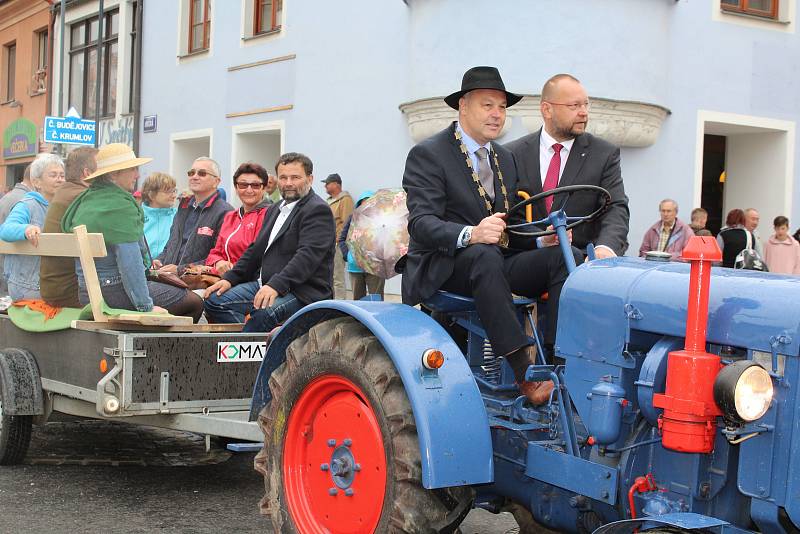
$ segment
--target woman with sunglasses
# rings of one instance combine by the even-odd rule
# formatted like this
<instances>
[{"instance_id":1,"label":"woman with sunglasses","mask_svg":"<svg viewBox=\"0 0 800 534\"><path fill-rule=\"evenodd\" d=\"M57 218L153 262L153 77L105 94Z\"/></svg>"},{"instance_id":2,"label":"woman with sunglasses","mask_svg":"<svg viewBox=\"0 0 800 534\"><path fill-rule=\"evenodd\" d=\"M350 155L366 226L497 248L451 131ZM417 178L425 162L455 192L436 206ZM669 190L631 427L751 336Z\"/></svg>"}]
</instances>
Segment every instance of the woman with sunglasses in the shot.
<instances>
[{"instance_id":1,"label":"woman with sunglasses","mask_svg":"<svg viewBox=\"0 0 800 534\"><path fill-rule=\"evenodd\" d=\"M268 173L260 164L248 162L240 165L232 177L237 195L242 204L239 209L227 213L223 220L215 246L210 252L205 263L209 270L213 268L221 275L230 270L246 249L253 242L260 231L267 210L269 206L269 201L264 199L264 191L268 181Z\"/></svg>"}]
</instances>

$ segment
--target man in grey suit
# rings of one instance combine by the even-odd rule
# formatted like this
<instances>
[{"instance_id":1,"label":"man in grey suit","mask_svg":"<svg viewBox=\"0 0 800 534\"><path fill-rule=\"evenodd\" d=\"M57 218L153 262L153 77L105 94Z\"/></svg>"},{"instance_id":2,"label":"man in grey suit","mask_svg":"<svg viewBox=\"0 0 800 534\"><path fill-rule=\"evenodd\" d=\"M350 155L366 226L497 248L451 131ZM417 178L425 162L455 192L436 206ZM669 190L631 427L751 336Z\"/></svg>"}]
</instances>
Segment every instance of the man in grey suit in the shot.
<instances>
[{"instance_id":1,"label":"man in grey suit","mask_svg":"<svg viewBox=\"0 0 800 534\"><path fill-rule=\"evenodd\" d=\"M612 201L610 207L598 220L576 227L573 232L573 245L585 251L588 243L594 243L597 258L606 258L624 254L628 246L629 210L621 173L619 148L586 132L590 105L587 94L579 80L568 74L558 74L548 80L542 90L540 107L545 126L537 132L523 137L506 145L514 155L518 166L519 188L527 191L532 195L557 187L571 185L593 185L602 187L609 191ZM601 198L596 192L573 193L566 207L567 214L573 216L590 214L600 206ZM533 220L543 219L551 209L544 198L533 205ZM551 205L558 207L561 199L557 195Z\"/></svg>"}]
</instances>

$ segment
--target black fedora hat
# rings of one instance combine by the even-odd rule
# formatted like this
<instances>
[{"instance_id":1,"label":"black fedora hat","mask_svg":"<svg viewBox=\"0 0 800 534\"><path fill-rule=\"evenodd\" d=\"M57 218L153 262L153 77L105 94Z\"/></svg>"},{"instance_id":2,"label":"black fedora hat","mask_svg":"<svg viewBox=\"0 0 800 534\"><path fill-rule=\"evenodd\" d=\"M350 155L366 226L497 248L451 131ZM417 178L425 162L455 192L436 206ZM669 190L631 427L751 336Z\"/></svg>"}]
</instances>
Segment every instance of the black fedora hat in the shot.
<instances>
[{"instance_id":1,"label":"black fedora hat","mask_svg":"<svg viewBox=\"0 0 800 534\"><path fill-rule=\"evenodd\" d=\"M458 110L458 103L460 98L465 94L470 91L478 89L490 89L502 91L506 94L507 103L507 107L512 106L521 100L522 96L507 91L497 68L486 66L480 66L472 68L465 72L462 81L461 90L453 93L443 99L452 108Z\"/></svg>"}]
</instances>

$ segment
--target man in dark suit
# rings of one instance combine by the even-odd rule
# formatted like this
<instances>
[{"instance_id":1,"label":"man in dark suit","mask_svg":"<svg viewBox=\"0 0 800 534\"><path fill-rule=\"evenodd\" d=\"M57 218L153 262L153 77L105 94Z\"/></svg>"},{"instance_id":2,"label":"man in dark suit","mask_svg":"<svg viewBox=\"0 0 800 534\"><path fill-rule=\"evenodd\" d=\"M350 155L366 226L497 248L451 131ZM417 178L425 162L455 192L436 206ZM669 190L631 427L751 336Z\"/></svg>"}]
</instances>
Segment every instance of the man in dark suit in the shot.
<instances>
[{"instance_id":1,"label":"man in dark suit","mask_svg":"<svg viewBox=\"0 0 800 534\"><path fill-rule=\"evenodd\" d=\"M544 342L552 344L554 340L558 298L567 273L563 256L553 236L536 241L511 235L506 232L506 213L517 194L517 169L512 153L492 141L500 135L505 121L506 108L520 101L520 96L507 92L497 69L492 67L475 67L464 74L461 90L446 97L445 102L459 112L459 120L441 132L413 147L407 158L403 186L407 193L410 241L403 272L402 289L403 302L413 305L423 301L441 289L472 297L495 354L506 357L524 394L534 403L546 401L553 383L531 383L523 380L528 364L527 347L530 343L516 316L511 293L533 297L549 291L551 307ZM515 214L513 222L521 222L521 216Z\"/></svg>"},{"instance_id":2,"label":"man in dark suit","mask_svg":"<svg viewBox=\"0 0 800 534\"><path fill-rule=\"evenodd\" d=\"M573 245L584 250L589 242L594 243L597 258L606 258L624 254L628 246L629 211L621 174L619 148L586 132L589 115L589 101L586 91L578 80L569 74L559 74L549 79L543 87L540 106L544 124L540 131L521 138L506 145L516 158L520 179L520 189L526 190L532 195L558 186L577 185L593 185L602 187L609 191L612 201L608 210L596 221L576 227L573 232ZM566 207L567 214L572 216L587 215L600 207L601 197L595 192L580 192L572 195ZM533 220L543 219L550 212L546 198L533 205ZM558 207L561 199L557 195L551 205Z\"/></svg>"},{"instance_id":3,"label":"man in dark suit","mask_svg":"<svg viewBox=\"0 0 800 534\"><path fill-rule=\"evenodd\" d=\"M250 317L243 330L268 332L280 324L303 306L316 301L333 298L332 286L335 227L332 213L326 202L311 190L313 165L309 158L300 153L287 153L280 157L276 166L278 184L283 200L270 209L265 217L262 229L254 243L250 245L231 270L225 273L222 280L211 286L205 292L205 309L209 322L242 323L248 313Z\"/></svg>"}]
</instances>

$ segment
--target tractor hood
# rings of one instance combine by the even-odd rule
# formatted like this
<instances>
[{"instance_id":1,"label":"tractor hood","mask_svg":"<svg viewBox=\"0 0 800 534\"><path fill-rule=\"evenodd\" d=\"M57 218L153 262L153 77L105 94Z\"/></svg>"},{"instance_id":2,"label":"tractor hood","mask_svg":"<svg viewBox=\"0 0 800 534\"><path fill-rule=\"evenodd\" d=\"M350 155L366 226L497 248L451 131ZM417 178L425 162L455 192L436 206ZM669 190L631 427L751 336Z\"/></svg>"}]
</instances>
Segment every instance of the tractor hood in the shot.
<instances>
[{"instance_id":1,"label":"tractor hood","mask_svg":"<svg viewBox=\"0 0 800 534\"><path fill-rule=\"evenodd\" d=\"M632 329L679 337L685 337L690 264L680 262L662 263L622 257L586 263L571 273L561 293L556 348L559 353L604 362L619 361ZM780 337L783 342L777 349L780 354L798 355L800 316L800 277L714 267L711 275L707 341L714 343L771 352L771 344Z\"/></svg>"}]
</instances>

